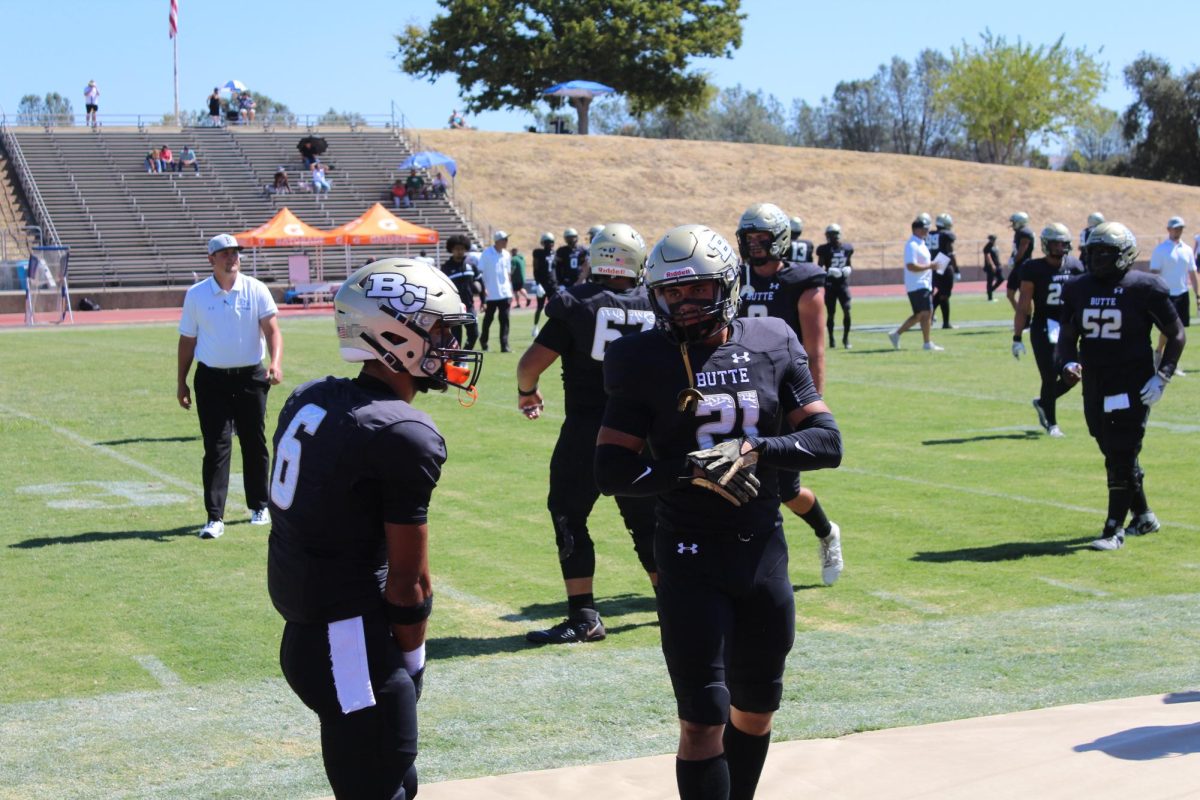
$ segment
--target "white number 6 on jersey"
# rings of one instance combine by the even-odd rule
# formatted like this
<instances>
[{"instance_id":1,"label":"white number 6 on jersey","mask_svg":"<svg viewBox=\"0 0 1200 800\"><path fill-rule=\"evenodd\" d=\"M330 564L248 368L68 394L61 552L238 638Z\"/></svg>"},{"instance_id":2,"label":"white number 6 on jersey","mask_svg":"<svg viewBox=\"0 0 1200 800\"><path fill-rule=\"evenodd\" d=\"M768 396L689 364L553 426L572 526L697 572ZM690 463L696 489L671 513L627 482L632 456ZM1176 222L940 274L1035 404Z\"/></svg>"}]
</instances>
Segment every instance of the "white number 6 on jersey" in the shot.
<instances>
[{"instance_id":1,"label":"white number 6 on jersey","mask_svg":"<svg viewBox=\"0 0 1200 800\"><path fill-rule=\"evenodd\" d=\"M276 453L276 462L272 477L270 491L271 499L279 509L288 509L292 505L299 478L302 446L296 435L302 427L310 435L316 431L327 413L325 409L310 403L301 408L293 418L279 442Z\"/></svg>"}]
</instances>

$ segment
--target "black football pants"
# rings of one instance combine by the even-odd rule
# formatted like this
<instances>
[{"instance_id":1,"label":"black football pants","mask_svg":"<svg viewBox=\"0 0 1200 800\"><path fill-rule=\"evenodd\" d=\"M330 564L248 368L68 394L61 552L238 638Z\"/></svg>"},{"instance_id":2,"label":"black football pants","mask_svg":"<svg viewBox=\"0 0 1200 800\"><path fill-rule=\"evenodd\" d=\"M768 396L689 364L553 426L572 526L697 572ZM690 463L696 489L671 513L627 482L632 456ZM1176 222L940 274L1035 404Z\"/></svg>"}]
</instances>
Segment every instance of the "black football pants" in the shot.
<instances>
[{"instance_id":1,"label":"black football pants","mask_svg":"<svg viewBox=\"0 0 1200 800\"><path fill-rule=\"evenodd\" d=\"M510 299L501 300L487 300L486 308L480 340L483 348L487 350L490 330L494 317L499 311L499 322L501 349L506 352L509 348L509 331L510 325L509 316Z\"/></svg>"},{"instance_id":2,"label":"black football pants","mask_svg":"<svg viewBox=\"0 0 1200 800\"><path fill-rule=\"evenodd\" d=\"M228 491L230 460L233 432L237 433L242 457L243 483L248 507L252 510L266 509L268 501L269 455L264 426L267 394L270 386L262 364L230 370L219 370L198 362L194 380L196 407L204 445L202 469L205 507L210 521L223 519Z\"/></svg>"},{"instance_id":3,"label":"black football pants","mask_svg":"<svg viewBox=\"0 0 1200 800\"><path fill-rule=\"evenodd\" d=\"M837 307L840 303L843 315L843 344L847 343L851 326L851 308L852 300L848 281L827 281L824 298L827 314L826 325L830 342L834 341L835 318Z\"/></svg>"},{"instance_id":4,"label":"black football pants","mask_svg":"<svg viewBox=\"0 0 1200 800\"><path fill-rule=\"evenodd\" d=\"M1033 324L1030 329L1030 341L1040 377L1039 403L1050 425L1057 425L1056 408L1056 399L1073 388L1063 380L1062 376L1055 367L1055 345L1050 342L1045 322Z\"/></svg>"}]
</instances>

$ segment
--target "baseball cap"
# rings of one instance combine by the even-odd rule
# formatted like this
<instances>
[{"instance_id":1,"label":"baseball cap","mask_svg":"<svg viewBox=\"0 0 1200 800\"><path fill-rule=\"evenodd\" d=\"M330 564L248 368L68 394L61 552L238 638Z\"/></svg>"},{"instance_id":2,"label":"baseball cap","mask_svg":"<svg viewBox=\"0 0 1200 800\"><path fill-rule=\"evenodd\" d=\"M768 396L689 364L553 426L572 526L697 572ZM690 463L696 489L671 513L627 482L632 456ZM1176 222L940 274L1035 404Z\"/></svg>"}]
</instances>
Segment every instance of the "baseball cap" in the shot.
<instances>
[{"instance_id":1,"label":"baseball cap","mask_svg":"<svg viewBox=\"0 0 1200 800\"><path fill-rule=\"evenodd\" d=\"M1185 221L1180 216L1174 216L1168 221L1167 228L1181 228L1185 226Z\"/></svg>"},{"instance_id":2,"label":"baseball cap","mask_svg":"<svg viewBox=\"0 0 1200 800\"><path fill-rule=\"evenodd\" d=\"M242 249L235 237L229 234L220 234L210 239L207 245L208 254L212 255L220 251L228 249L236 249L240 251Z\"/></svg>"},{"instance_id":3,"label":"baseball cap","mask_svg":"<svg viewBox=\"0 0 1200 800\"><path fill-rule=\"evenodd\" d=\"M508 234L502 230L496 230L493 235L493 240L496 241L505 240L509 238Z\"/></svg>"}]
</instances>

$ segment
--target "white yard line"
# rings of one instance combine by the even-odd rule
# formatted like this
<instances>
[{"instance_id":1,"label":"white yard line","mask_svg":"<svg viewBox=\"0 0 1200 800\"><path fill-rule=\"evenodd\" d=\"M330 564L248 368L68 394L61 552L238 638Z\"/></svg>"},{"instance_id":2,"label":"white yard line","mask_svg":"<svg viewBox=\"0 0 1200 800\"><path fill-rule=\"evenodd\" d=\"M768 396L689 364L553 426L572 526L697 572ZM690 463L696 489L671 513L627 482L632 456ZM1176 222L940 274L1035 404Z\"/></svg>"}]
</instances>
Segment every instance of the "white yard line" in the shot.
<instances>
[{"instance_id":1,"label":"white yard line","mask_svg":"<svg viewBox=\"0 0 1200 800\"><path fill-rule=\"evenodd\" d=\"M872 591L869 594L875 597L922 613L939 615L944 613L940 607L919 601L901 594L881 591Z\"/></svg>"},{"instance_id":2,"label":"white yard line","mask_svg":"<svg viewBox=\"0 0 1200 800\"><path fill-rule=\"evenodd\" d=\"M182 679L155 656L151 655L139 655L132 658L152 676L156 679L163 688L167 688L182 685Z\"/></svg>"},{"instance_id":3,"label":"white yard line","mask_svg":"<svg viewBox=\"0 0 1200 800\"><path fill-rule=\"evenodd\" d=\"M1111 594L1106 591L1089 587L1081 586L1042 576L1036 576L1036 579L1051 586L1069 591L1088 595L1096 597L1107 597Z\"/></svg>"}]
</instances>

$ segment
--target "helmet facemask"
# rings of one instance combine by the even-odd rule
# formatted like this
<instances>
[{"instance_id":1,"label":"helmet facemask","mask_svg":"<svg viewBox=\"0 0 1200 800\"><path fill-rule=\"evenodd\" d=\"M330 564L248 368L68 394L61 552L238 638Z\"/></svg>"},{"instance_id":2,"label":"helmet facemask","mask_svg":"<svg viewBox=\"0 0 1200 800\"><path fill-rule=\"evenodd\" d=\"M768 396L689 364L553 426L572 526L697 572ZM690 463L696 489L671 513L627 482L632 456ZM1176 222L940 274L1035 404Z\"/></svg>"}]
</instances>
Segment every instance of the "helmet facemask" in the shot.
<instances>
[{"instance_id":1,"label":"helmet facemask","mask_svg":"<svg viewBox=\"0 0 1200 800\"><path fill-rule=\"evenodd\" d=\"M655 287L653 295L653 308L660 328L676 345L703 341L718 333L730 324L735 316L739 299L739 281L735 271L731 281L712 278L700 281L687 281L686 284L710 283L714 287L712 300L700 300L693 298L685 298L669 304L665 296L665 289L685 284L679 283Z\"/></svg>"}]
</instances>

